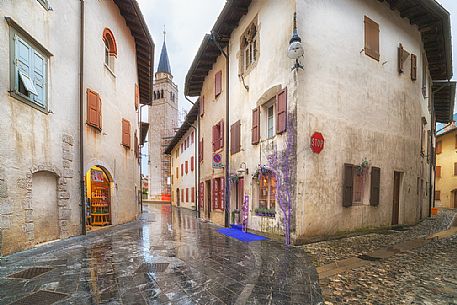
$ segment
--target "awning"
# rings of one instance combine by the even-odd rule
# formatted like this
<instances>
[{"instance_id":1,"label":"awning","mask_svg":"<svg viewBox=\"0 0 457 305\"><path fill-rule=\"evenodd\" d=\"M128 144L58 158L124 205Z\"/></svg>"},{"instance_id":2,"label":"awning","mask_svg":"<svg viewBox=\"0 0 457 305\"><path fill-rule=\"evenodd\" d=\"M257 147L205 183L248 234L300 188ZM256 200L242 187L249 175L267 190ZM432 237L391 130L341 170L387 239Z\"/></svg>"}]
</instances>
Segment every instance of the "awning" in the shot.
<instances>
[{"instance_id":1,"label":"awning","mask_svg":"<svg viewBox=\"0 0 457 305\"><path fill-rule=\"evenodd\" d=\"M436 121L440 123L448 123L453 120L453 116L455 96L456 88L456 82L435 82L432 86L434 107L435 111Z\"/></svg>"}]
</instances>

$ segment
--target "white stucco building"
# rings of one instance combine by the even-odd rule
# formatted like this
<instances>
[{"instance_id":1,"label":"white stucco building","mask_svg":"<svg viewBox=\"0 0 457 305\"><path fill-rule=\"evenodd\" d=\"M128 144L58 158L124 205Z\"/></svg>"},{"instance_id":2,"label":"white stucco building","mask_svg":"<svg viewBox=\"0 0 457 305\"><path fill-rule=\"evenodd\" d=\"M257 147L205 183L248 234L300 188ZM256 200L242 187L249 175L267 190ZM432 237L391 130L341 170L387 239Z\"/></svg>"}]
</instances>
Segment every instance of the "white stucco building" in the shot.
<instances>
[{"instance_id":1,"label":"white stucco building","mask_svg":"<svg viewBox=\"0 0 457 305\"><path fill-rule=\"evenodd\" d=\"M0 150L0 255L5 255L47 241L85 233L86 227L97 222L101 225L122 223L135 219L138 212L137 191L140 182L138 160L135 153L138 118L138 103L150 104L152 97L152 71L154 46L136 1L71 1L24 0L1 2L0 35L5 43L0 46L0 117L0 140L3 144ZM133 23L143 24L142 31L132 32ZM87 188L92 178L100 179L92 189ZM91 198L100 197L104 202L96 202ZM95 210L97 204L104 207Z\"/></svg>"},{"instance_id":2,"label":"white stucco building","mask_svg":"<svg viewBox=\"0 0 457 305\"><path fill-rule=\"evenodd\" d=\"M230 194L230 202L221 206L214 198L214 182L221 174L211 169L211 158L219 151L204 149L200 182L205 182L203 211L219 210L227 215L235 209L240 209L245 199L249 201L248 229L283 234L289 223L292 241L297 243L347 231L403 224L412 224L429 215L434 172L433 155L435 121L446 122L450 120L454 103L455 83L448 82L452 76L450 25L449 13L434 1L422 0L412 7L408 1L251 1L229 0L212 29L212 35L205 37L186 78L185 94L205 100L204 114L200 119L200 140L208 138L208 131L225 111L227 99L220 100L213 90L218 71L223 71L222 92L228 92L229 114L225 114L224 135L229 132L230 164L221 176L230 177L229 190L224 192L225 201ZM297 29L305 54L298 60L304 68L292 69L294 61L286 57L294 26L295 12ZM313 135L322 135L324 147L320 153L314 153L311 146ZM291 218L287 219L289 206L280 206L285 196L290 198ZM225 223L209 213L209 218L220 224ZM229 71L225 71L228 55ZM227 88L226 75L230 76Z\"/></svg>"}]
</instances>

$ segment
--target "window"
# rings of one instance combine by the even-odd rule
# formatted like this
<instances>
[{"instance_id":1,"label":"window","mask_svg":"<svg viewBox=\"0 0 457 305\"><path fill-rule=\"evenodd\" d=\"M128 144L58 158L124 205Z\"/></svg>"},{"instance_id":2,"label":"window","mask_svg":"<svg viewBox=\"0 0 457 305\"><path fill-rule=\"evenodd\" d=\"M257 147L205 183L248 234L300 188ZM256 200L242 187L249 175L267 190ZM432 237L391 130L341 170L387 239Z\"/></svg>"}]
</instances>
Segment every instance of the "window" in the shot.
<instances>
[{"instance_id":1,"label":"window","mask_svg":"<svg viewBox=\"0 0 457 305\"><path fill-rule=\"evenodd\" d=\"M257 39L257 32L256 21L253 21L248 27L244 33L241 37L241 41L240 48L241 46L241 51L242 71L245 72L255 63L257 59L258 54L257 47L258 46Z\"/></svg>"},{"instance_id":2,"label":"window","mask_svg":"<svg viewBox=\"0 0 457 305\"><path fill-rule=\"evenodd\" d=\"M11 38L11 67L11 85L11 95L16 98L36 108L46 112L48 105L48 96L47 92L48 82L48 73L47 69L49 60L50 53L45 50L40 44L30 42L35 40L26 34L21 35L17 32L25 33L25 31L11 19L7 17L7 21L10 26ZM17 31L13 27L19 29Z\"/></svg>"},{"instance_id":3,"label":"window","mask_svg":"<svg viewBox=\"0 0 457 305\"><path fill-rule=\"evenodd\" d=\"M441 177L441 166L436 166L436 177L439 178ZM455 167L454 169L454 175L455 173Z\"/></svg>"},{"instance_id":4,"label":"window","mask_svg":"<svg viewBox=\"0 0 457 305\"><path fill-rule=\"evenodd\" d=\"M355 173L353 175L354 179L353 180L353 203L362 203L363 186L363 182L362 179L363 179L362 175L359 175ZM353 167L354 172L355 171L355 167Z\"/></svg>"},{"instance_id":5,"label":"window","mask_svg":"<svg viewBox=\"0 0 457 305\"><path fill-rule=\"evenodd\" d=\"M455 147L457 150L457 133L455 136Z\"/></svg>"},{"instance_id":6,"label":"window","mask_svg":"<svg viewBox=\"0 0 457 305\"><path fill-rule=\"evenodd\" d=\"M102 127L101 122L101 99L98 93L89 89L87 89L86 94L87 103L86 116L87 116L86 121L87 124L99 130L101 130Z\"/></svg>"},{"instance_id":7,"label":"window","mask_svg":"<svg viewBox=\"0 0 457 305\"><path fill-rule=\"evenodd\" d=\"M221 94L222 90L222 72L220 69L215 75L215 97L217 97Z\"/></svg>"},{"instance_id":8,"label":"window","mask_svg":"<svg viewBox=\"0 0 457 305\"><path fill-rule=\"evenodd\" d=\"M426 154L426 147L427 139L426 132L427 134L426 127L426 121L425 117L422 117L421 132L421 149L420 154L421 156L425 156Z\"/></svg>"},{"instance_id":9,"label":"window","mask_svg":"<svg viewBox=\"0 0 457 305\"><path fill-rule=\"evenodd\" d=\"M440 200L440 192L441 191L437 190L435 192L435 200Z\"/></svg>"},{"instance_id":10,"label":"window","mask_svg":"<svg viewBox=\"0 0 457 305\"><path fill-rule=\"evenodd\" d=\"M130 128L131 128L130 123L128 120L124 119L122 119L122 145L127 148L130 148L131 143L130 134L131 133Z\"/></svg>"},{"instance_id":11,"label":"window","mask_svg":"<svg viewBox=\"0 0 457 305\"><path fill-rule=\"evenodd\" d=\"M364 50L366 55L374 59L379 61L380 56L379 51L379 24L375 22L366 16L365 16L364 20L365 28L365 46Z\"/></svg>"},{"instance_id":12,"label":"window","mask_svg":"<svg viewBox=\"0 0 457 305\"><path fill-rule=\"evenodd\" d=\"M220 122L213 126L213 132L212 136L213 144L213 150L214 152L224 147L224 127L223 120L220 121Z\"/></svg>"},{"instance_id":13,"label":"window","mask_svg":"<svg viewBox=\"0 0 457 305\"><path fill-rule=\"evenodd\" d=\"M240 121L236 121L231 127L231 138L230 142L231 146L231 153L232 155L240 151Z\"/></svg>"},{"instance_id":14,"label":"window","mask_svg":"<svg viewBox=\"0 0 457 305\"><path fill-rule=\"evenodd\" d=\"M259 185L259 202L258 206L259 208L270 209L275 209L276 203L276 178L273 176L262 176Z\"/></svg>"},{"instance_id":15,"label":"window","mask_svg":"<svg viewBox=\"0 0 457 305\"><path fill-rule=\"evenodd\" d=\"M105 64L107 68L109 68L110 71L114 73L114 63L115 59L117 56L117 47L116 42L114 38L114 36L110 29L106 28L105 27L103 34L103 39L105 46Z\"/></svg>"},{"instance_id":16,"label":"window","mask_svg":"<svg viewBox=\"0 0 457 305\"><path fill-rule=\"evenodd\" d=\"M225 189L224 183L224 179L222 176L221 178L217 178L213 179L213 186L212 190L213 194L212 198L213 202L213 209L218 209L223 210L224 208L224 187Z\"/></svg>"},{"instance_id":17,"label":"window","mask_svg":"<svg viewBox=\"0 0 457 305\"><path fill-rule=\"evenodd\" d=\"M275 133L274 128L274 107L272 104L267 110L267 138L271 138L273 137Z\"/></svg>"},{"instance_id":18,"label":"window","mask_svg":"<svg viewBox=\"0 0 457 305\"><path fill-rule=\"evenodd\" d=\"M360 167L350 164L344 164L344 170L343 193L343 207L350 207L354 203L363 203L364 185L364 175L359 172ZM370 200L370 205L375 206L379 205L380 195L380 168L372 166L371 169L371 177Z\"/></svg>"},{"instance_id":19,"label":"window","mask_svg":"<svg viewBox=\"0 0 457 305\"><path fill-rule=\"evenodd\" d=\"M437 141L436 146L436 154L440 154L442 151L442 143L441 141Z\"/></svg>"}]
</instances>

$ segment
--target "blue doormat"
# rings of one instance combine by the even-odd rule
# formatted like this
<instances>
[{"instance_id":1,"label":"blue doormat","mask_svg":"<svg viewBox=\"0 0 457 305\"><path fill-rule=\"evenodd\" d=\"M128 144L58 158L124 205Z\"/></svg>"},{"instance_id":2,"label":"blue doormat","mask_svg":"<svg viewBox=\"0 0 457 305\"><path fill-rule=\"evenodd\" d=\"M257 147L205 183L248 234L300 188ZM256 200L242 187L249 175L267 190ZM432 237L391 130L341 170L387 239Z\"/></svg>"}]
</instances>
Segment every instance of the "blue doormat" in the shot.
<instances>
[{"instance_id":1,"label":"blue doormat","mask_svg":"<svg viewBox=\"0 0 457 305\"><path fill-rule=\"evenodd\" d=\"M223 229L219 229L216 231L222 234L239 240L243 242L251 242L255 241L268 240L268 238L250 233L246 233L237 229L227 228L221 228Z\"/></svg>"}]
</instances>

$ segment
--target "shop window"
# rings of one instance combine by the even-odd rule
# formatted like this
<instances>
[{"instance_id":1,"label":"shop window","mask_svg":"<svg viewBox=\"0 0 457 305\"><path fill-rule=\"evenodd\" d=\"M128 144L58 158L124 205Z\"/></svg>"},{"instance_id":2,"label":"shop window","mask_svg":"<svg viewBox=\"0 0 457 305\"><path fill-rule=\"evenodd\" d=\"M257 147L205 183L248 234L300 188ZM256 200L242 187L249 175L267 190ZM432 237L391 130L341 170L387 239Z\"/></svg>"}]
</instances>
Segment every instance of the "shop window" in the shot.
<instances>
[{"instance_id":1,"label":"shop window","mask_svg":"<svg viewBox=\"0 0 457 305\"><path fill-rule=\"evenodd\" d=\"M370 19L369 17L365 16L364 20L365 28L365 46L364 50L366 55L374 59L379 61L380 56L379 49L379 24Z\"/></svg>"},{"instance_id":2,"label":"shop window","mask_svg":"<svg viewBox=\"0 0 457 305\"><path fill-rule=\"evenodd\" d=\"M276 203L276 178L273 176L263 176L260 178L259 189L259 200L258 207L262 209L275 209Z\"/></svg>"},{"instance_id":3,"label":"shop window","mask_svg":"<svg viewBox=\"0 0 457 305\"><path fill-rule=\"evenodd\" d=\"M249 68L253 66L253 64L257 61L258 55L258 45L257 24L256 26L257 20L254 20L247 28L241 37L240 49L240 53L241 69L243 72L247 72Z\"/></svg>"},{"instance_id":4,"label":"shop window","mask_svg":"<svg viewBox=\"0 0 457 305\"><path fill-rule=\"evenodd\" d=\"M105 29L103 33L103 39L105 46L105 65L110 71L114 73L114 66L115 60L117 56L117 47L115 39L113 34L110 29L106 28Z\"/></svg>"},{"instance_id":5,"label":"shop window","mask_svg":"<svg viewBox=\"0 0 457 305\"><path fill-rule=\"evenodd\" d=\"M14 97L28 104L47 113L48 101L47 89L48 87L48 74L47 70L49 59L49 53L45 51L43 47L37 43L31 43L35 40L31 36L19 34L18 32L25 33L15 22L8 18L7 21L11 26L10 30L11 58L10 64L11 74L11 89L10 94ZM14 26L18 28L18 31L12 27Z\"/></svg>"}]
</instances>

